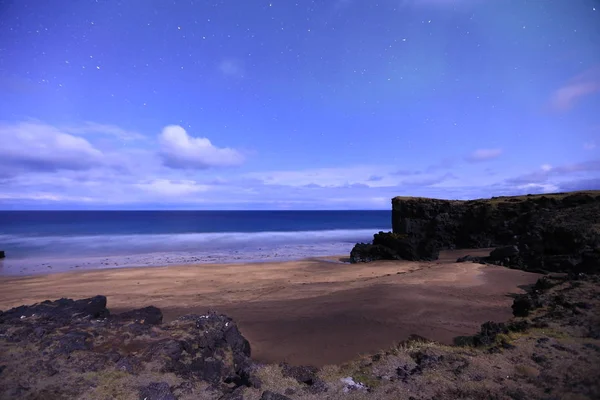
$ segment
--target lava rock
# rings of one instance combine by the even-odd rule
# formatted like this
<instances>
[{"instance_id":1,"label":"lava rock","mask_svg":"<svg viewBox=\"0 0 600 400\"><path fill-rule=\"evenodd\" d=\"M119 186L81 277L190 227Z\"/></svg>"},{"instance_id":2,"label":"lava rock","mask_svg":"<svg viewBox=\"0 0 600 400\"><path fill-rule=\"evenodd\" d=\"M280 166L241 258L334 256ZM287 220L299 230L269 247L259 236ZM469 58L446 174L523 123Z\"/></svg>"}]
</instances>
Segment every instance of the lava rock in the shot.
<instances>
[{"instance_id":1,"label":"lava rock","mask_svg":"<svg viewBox=\"0 0 600 400\"><path fill-rule=\"evenodd\" d=\"M153 325L157 325L162 323L163 317L161 310L153 306L143 308L121 313L112 318L117 319L123 321L132 321L141 324Z\"/></svg>"}]
</instances>

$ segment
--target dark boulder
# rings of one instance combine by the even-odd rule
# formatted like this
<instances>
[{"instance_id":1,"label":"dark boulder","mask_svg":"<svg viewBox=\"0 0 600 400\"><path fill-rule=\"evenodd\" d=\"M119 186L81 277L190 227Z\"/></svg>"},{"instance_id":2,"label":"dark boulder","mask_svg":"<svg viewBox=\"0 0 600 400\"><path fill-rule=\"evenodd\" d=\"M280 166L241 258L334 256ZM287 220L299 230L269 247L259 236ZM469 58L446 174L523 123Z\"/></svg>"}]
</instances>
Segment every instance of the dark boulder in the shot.
<instances>
[{"instance_id":1,"label":"dark boulder","mask_svg":"<svg viewBox=\"0 0 600 400\"><path fill-rule=\"evenodd\" d=\"M96 296L94 297L75 301L75 300L63 298L55 301L46 301L30 306L20 306L4 312L0 316L0 323L9 323L34 316L39 320L47 321L65 324L69 323L73 319L95 319L108 317L110 313L106 307L106 296Z\"/></svg>"},{"instance_id":2,"label":"dark boulder","mask_svg":"<svg viewBox=\"0 0 600 400\"><path fill-rule=\"evenodd\" d=\"M157 325L162 323L163 317L161 310L153 306L143 308L121 313L114 316L112 318L122 321L130 321L142 324L153 325Z\"/></svg>"},{"instance_id":3,"label":"dark boulder","mask_svg":"<svg viewBox=\"0 0 600 400\"><path fill-rule=\"evenodd\" d=\"M461 257L457 258L456 262L459 263L468 262L481 263L485 263L485 257L481 257L475 256L468 255Z\"/></svg>"},{"instance_id":4,"label":"dark boulder","mask_svg":"<svg viewBox=\"0 0 600 400\"><path fill-rule=\"evenodd\" d=\"M0 259L4 258L6 257L5 252L6 251L0 251Z\"/></svg>"},{"instance_id":5,"label":"dark boulder","mask_svg":"<svg viewBox=\"0 0 600 400\"><path fill-rule=\"evenodd\" d=\"M389 232L388 233L380 232L374 235L373 244L387 247L397 254L400 259L412 261L423 260L436 260L439 256L439 249L434 240L430 241L421 241L419 237L415 235L402 235Z\"/></svg>"},{"instance_id":6,"label":"dark boulder","mask_svg":"<svg viewBox=\"0 0 600 400\"><path fill-rule=\"evenodd\" d=\"M517 296L514 300L512 305L513 315L517 317L524 317L528 316L531 311L535 308L535 303L532 297L528 294L522 294Z\"/></svg>"},{"instance_id":7,"label":"dark boulder","mask_svg":"<svg viewBox=\"0 0 600 400\"><path fill-rule=\"evenodd\" d=\"M301 383L305 384L309 386L315 384L318 380L317 374L318 370L317 368L310 366L292 366L282 362L281 367L282 373L284 377L290 377Z\"/></svg>"},{"instance_id":8,"label":"dark boulder","mask_svg":"<svg viewBox=\"0 0 600 400\"><path fill-rule=\"evenodd\" d=\"M352 249L350 255L350 262L353 263L369 262L381 260L398 260L399 256L391 249L381 245L377 245L361 243L357 243Z\"/></svg>"},{"instance_id":9,"label":"dark boulder","mask_svg":"<svg viewBox=\"0 0 600 400\"><path fill-rule=\"evenodd\" d=\"M372 244L359 243L351 250L350 259L351 263L364 262L369 262L379 260L407 260L411 261L424 260L434 260L438 258L439 254L439 250L435 241L420 241L418 237L414 235L400 235L389 232L380 232L375 234Z\"/></svg>"}]
</instances>

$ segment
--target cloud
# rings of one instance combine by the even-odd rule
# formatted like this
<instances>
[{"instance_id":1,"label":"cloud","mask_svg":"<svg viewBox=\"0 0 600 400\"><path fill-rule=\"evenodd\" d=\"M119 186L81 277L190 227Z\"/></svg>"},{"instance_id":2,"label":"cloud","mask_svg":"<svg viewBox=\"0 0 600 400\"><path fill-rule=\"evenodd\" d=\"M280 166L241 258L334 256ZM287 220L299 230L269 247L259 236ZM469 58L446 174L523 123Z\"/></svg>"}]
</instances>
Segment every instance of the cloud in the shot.
<instances>
[{"instance_id":1,"label":"cloud","mask_svg":"<svg viewBox=\"0 0 600 400\"><path fill-rule=\"evenodd\" d=\"M561 183L560 187L561 191L570 191L593 190L600 190L600 176L595 178L583 179L565 182Z\"/></svg>"},{"instance_id":2,"label":"cloud","mask_svg":"<svg viewBox=\"0 0 600 400\"><path fill-rule=\"evenodd\" d=\"M245 70L242 64L239 60L231 59L225 59L219 63L218 67L221 73L226 76L239 78L243 78L245 75Z\"/></svg>"},{"instance_id":3,"label":"cloud","mask_svg":"<svg viewBox=\"0 0 600 400\"><path fill-rule=\"evenodd\" d=\"M411 170L402 169L400 170L399 170L392 172L392 175L403 176L410 176L419 175L423 172L419 171L415 171Z\"/></svg>"},{"instance_id":4,"label":"cloud","mask_svg":"<svg viewBox=\"0 0 600 400\"><path fill-rule=\"evenodd\" d=\"M47 172L61 170L79 170L88 169L98 165L102 162L104 156L102 152L91 145L86 139L66 133L52 126L40 123L26 122L12 125L0 124L0 137L4 138L0 150L0 168L14 172L30 170Z\"/></svg>"},{"instance_id":5,"label":"cloud","mask_svg":"<svg viewBox=\"0 0 600 400\"><path fill-rule=\"evenodd\" d=\"M172 196L177 196L188 195L201 192L204 192L210 189L210 185L203 185L191 180L173 181L166 179L156 179L149 182L139 183L135 184L134 186L146 191L161 195Z\"/></svg>"},{"instance_id":6,"label":"cloud","mask_svg":"<svg viewBox=\"0 0 600 400\"><path fill-rule=\"evenodd\" d=\"M455 175L451 173L447 173L441 176L435 176L422 178L412 179L407 180L401 183L402 186L421 187L427 187L431 186L453 179L458 179Z\"/></svg>"},{"instance_id":7,"label":"cloud","mask_svg":"<svg viewBox=\"0 0 600 400\"><path fill-rule=\"evenodd\" d=\"M252 172L245 175L246 178L257 179L266 185L279 185L295 187L299 187L313 184L322 187L347 187L348 185L361 184L371 187L379 187L392 186L397 184L398 178L391 173L392 169L389 167L373 165L357 165L359 166L337 167L313 168L298 170L289 170L258 172Z\"/></svg>"},{"instance_id":8,"label":"cloud","mask_svg":"<svg viewBox=\"0 0 600 400\"><path fill-rule=\"evenodd\" d=\"M503 149L496 148L494 149L480 149L476 150L466 157L466 161L473 163L478 162L482 162L491 160L499 157L503 153Z\"/></svg>"},{"instance_id":9,"label":"cloud","mask_svg":"<svg viewBox=\"0 0 600 400\"><path fill-rule=\"evenodd\" d=\"M553 110L563 112L572 108L583 98L600 92L600 66L596 66L574 77L553 93L550 100L550 105Z\"/></svg>"},{"instance_id":10,"label":"cloud","mask_svg":"<svg viewBox=\"0 0 600 400\"><path fill-rule=\"evenodd\" d=\"M175 125L171 125L164 128L159 137L159 142L161 147L160 151L164 164L170 168L179 169L204 169L215 167L235 166L240 165L244 162L244 158L242 154L236 150L229 148L219 148L213 145L209 139L200 137L196 138L189 136L183 127Z\"/></svg>"},{"instance_id":11,"label":"cloud","mask_svg":"<svg viewBox=\"0 0 600 400\"><path fill-rule=\"evenodd\" d=\"M425 172L428 173L436 172L440 170L446 170L452 168L456 163L455 159L449 158L445 158L439 162L431 165L426 168Z\"/></svg>"},{"instance_id":12,"label":"cloud","mask_svg":"<svg viewBox=\"0 0 600 400\"><path fill-rule=\"evenodd\" d=\"M145 136L133 131L126 130L114 125L106 124L101 124L93 122L86 122L77 126L62 127L62 130L69 133L80 135L97 134L102 135L111 136L123 141L145 140Z\"/></svg>"},{"instance_id":13,"label":"cloud","mask_svg":"<svg viewBox=\"0 0 600 400\"><path fill-rule=\"evenodd\" d=\"M584 149L587 150L592 150L596 148L597 146L595 142L593 141L589 142L584 143Z\"/></svg>"},{"instance_id":14,"label":"cloud","mask_svg":"<svg viewBox=\"0 0 600 400\"><path fill-rule=\"evenodd\" d=\"M562 165L557 167L553 167L547 164L542 165L540 169L529 173L507 179L506 178L506 183L510 185L516 185L519 187L530 184L540 184L548 182L552 178L559 179L580 174L586 174L600 172L600 159L598 160L591 160L578 163L568 164Z\"/></svg>"}]
</instances>

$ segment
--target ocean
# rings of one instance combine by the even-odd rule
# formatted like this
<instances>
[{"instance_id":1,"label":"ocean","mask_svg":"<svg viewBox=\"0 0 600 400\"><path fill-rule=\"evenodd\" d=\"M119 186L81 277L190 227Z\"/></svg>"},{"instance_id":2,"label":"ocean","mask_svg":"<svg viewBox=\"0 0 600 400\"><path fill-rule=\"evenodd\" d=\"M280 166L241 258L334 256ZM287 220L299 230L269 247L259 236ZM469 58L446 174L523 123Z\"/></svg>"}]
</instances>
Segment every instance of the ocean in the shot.
<instances>
[{"instance_id":1,"label":"ocean","mask_svg":"<svg viewBox=\"0 0 600 400\"><path fill-rule=\"evenodd\" d=\"M348 254L355 243L370 241L375 232L391 230L391 211L373 211L0 211L0 250L5 250L7 258L0 260L0 275L15 275L60 272L69 270L199 263L213 263L283 261L319 256Z\"/></svg>"}]
</instances>

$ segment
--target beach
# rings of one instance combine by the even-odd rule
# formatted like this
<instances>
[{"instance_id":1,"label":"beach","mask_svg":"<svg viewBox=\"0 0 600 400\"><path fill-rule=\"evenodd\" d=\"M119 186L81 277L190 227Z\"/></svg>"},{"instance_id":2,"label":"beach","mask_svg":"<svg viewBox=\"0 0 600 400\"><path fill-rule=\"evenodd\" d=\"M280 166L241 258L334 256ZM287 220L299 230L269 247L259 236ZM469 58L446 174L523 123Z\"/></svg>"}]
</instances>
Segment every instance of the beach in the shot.
<instances>
[{"instance_id":1,"label":"beach","mask_svg":"<svg viewBox=\"0 0 600 400\"><path fill-rule=\"evenodd\" d=\"M444 343L451 343L455 336L475 333L481 324L489 320L502 321L511 318L512 295L525 292L522 288L537 281L539 274L474 263L455 263L456 258L466 254L486 255L490 249L443 251L439 260L432 262L383 261L366 264L347 264L344 257L324 257L285 262L218 264L195 264L178 266L89 270L41 275L0 277L0 309L5 310L18 306L62 297L78 299L100 294L108 297L108 309L115 313L152 305L161 308L166 322L189 313L202 314L213 309L232 317L250 342L254 359L263 362L285 362L319 366L346 362L360 355L384 349L415 334Z\"/></svg>"}]
</instances>

